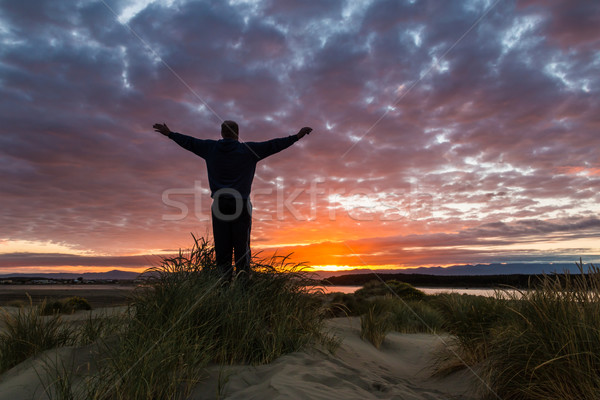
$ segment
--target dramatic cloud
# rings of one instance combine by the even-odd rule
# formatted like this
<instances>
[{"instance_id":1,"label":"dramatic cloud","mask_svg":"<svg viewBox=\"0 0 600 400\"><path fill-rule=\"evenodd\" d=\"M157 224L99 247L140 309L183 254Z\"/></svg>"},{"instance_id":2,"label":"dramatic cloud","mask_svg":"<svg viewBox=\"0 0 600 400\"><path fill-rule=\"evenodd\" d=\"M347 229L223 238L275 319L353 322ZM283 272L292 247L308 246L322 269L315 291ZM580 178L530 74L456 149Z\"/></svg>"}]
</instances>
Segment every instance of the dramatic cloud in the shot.
<instances>
[{"instance_id":1,"label":"dramatic cloud","mask_svg":"<svg viewBox=\"0 0 600 400\"><path fill-rule=\"evenodd\" d=\"M0 117L5 131L0 135L0 268L36 266L143 267L151 255L190 245L189 233L210 234L208 185L203 161L150 129L154 122L166 122L172 130L204 138L218 138L222 119L238 120L243 141L257 141L292 134L305 124L313 127L315 132L290 148L260 163L253 186L255 211L252 240L256 248L289 253L314 265L387 266L446 265L464 262L549 261L600 260L599 227L600 197L600 3L587 1L379 1L258 1L114 0L108 1L0 0Z\"/></svg>"}]
</instances>

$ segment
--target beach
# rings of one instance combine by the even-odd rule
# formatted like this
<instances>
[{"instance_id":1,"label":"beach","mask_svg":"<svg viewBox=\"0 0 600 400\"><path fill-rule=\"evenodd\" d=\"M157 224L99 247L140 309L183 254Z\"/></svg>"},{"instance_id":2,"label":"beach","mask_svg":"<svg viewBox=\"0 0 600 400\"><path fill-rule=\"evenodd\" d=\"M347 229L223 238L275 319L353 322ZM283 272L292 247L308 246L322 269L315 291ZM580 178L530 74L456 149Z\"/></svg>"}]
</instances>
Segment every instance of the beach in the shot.
<instances>
[{"instance_id":1,"label":"beach","mask_svg":"<svg viewBox=\"0 0 600 400\"><path fill-rule=\"evenodd\" d=\"M316 350L297 352L283 356L269 364L255 367L247 366L213 367L208 370L209 378L197 387L191 398L201 400L214 399L217 392L218 376L227 376L227 381L222 390L223 398L233 399L390 399L423 400L476 399L473 386L477 377L465 370L440 378L432 377L432 368L436 353L443 345L438 336L430 334L411 334L389 333L380 349L360 338L360 319L355 317L351 318L344 317L327 320L327 327L342 340L340 347L334 354Z\"/></svg>"},{"instance_id":2,"label":"beach","mask_svg":"<svg viewBox=\"0 0 600 400\"><path fill-rule=\"evenodd\" d=\"M436 354L443 346L442 340L447 340L448 336L438 336L430 334L415 334L389 333L380 349L360 338L360 320L356 317L330 318L325 325L342 342L333 355L324 349L309 348L282 356L270 363L258 366L240 365L223 366L211 365L206 367L200 381L193 390L190 399L342 399L398 399L417 400L476 399L473 388L477 378L466 369L443 377L432 377L432 368ZM64 365L74 369L86 368L102 355L95 344L78 348L70 347L49 350L18 365L0 376L0 400L26 399L48 399L41 382L50 379L46 374L46 360L60 361ZM94 311L95 315L120 313L124 308L106 308ZM89 312L79 312L66 318L73 320L82 320L89 317Z\"/></svg>"}]
</instances>

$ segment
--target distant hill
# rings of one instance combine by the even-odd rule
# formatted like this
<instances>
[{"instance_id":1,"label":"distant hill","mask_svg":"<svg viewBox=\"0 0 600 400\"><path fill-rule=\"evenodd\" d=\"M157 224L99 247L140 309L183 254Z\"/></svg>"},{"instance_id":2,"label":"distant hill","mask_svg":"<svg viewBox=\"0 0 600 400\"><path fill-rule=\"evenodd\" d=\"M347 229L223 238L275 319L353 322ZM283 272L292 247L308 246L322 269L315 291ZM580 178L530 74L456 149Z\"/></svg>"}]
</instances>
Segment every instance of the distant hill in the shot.
<instances>
[{"instance_id":1,"label":"distant hill","mask_svg":"<svg viewBox=\"0 0 600 400\"><path fill-rule=\"evenodd\" d=\"M344 271L344 275L338 272L335 276L330 275L318 275L326 279L325 284L360 286L372 280L399 280L416 286L427 287L469 287L488 288L509 287L527 288L530 283L534 285L542 279L542 274L557 275L562 280L566 271L576 274L581 272L575 264L514 264L458 265L444 268L440 267L427 267L399 270L360 270ZM584 264L584 272L588 272L586 267Z\"/></svg>"},{"instance_id":2,"label":"distant hill","mask_svg":"<svg viewBox=\"0 0 600 400\"><path fill-rule=\"evenodd\" d=\"M423 267L406 270L406 273L417 274L446 275L502 275L523 274L562 273L566 271L573 273L578 273L580 272L575 263L556 263L552 264L532 263L519 263L503 264L497 263L495 264L459 265L447 267Z\"/></svg>"},{"instance_id":3,"label":"distant hill","mask_svg":"<svg viewBox=\"0 0 600 400\"><path fill-rule=\"evenodd\" d=\"M100 272L96 273L92 272L82 273L22 273L4 274L0 275L0 279L19 278L31 278L54 279L76 279L80 277L86 280L135 280L139 275L139 273L135 272L116 270L112 270L107 272Z\"/></svg>"},{"instance_id":4,"label":"distant hill","mask_svg":"<svg viewBox=\"0 0 600 400\"><path fill-rule=\"evenodd\" d=\"M330 272L318 272L317 275L323 278L327 278L333 276L363 274L370 272L375 272L379 274L416 274L425 275L448 276L487 275L513 275L517 274L532 275L547 273L563 273L566 271L573 273L579 273L579 269L574 262L572 263L523 263L497 264L457 265L446 267L422 267L403 269L379 269L370 271L363 269L357 269L344 271Z\"/></svg>"}]
</instances>

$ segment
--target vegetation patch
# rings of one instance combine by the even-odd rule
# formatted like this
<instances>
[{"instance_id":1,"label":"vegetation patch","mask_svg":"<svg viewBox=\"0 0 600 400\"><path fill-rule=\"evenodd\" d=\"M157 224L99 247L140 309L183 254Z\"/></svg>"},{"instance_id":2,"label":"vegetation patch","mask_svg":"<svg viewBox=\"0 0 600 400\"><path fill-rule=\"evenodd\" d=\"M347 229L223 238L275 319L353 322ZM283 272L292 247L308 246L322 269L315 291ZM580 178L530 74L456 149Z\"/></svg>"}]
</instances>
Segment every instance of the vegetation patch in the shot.
<instances>
[{"instance_id":1,"label":"vegetation patch","mask_svg":"<svg viewBox=\"0 0 600 400\"><path fill-rule=\"evenodd\" d=\"M76 296L55 300L50 300L46 299L40 307L42 315L51 315L56 313L63 314L71 314L77 311L82 310L91 310L92 308L88 301L84 298Z\"/></svg>"},{"instance_id":2,"label":"vegetation patch","mask_svg":"<svg viewBox=\"0 0 600 400\"><path fill-rule=\"evenodd\" d=\"M586 271L580 261L579 266L581 274L566 274L566 278L547 275L536 282L536 289L523 292L519 295L511 294L513 301L507 304L509 317L491 331L489 357L486 363L487 380L496 393L504 399L543 399L588 400L597 399L600 392L600 270L592 265Z\"/></svg>"},{"instance_id":3,"label":"vegetation patch","mask_svg":"<svg viewBox=\"0 0 600 400\"><path fill-rule=\"evenodd\" d=\"M106 337L106 332L111 326L109 321L89 319L80 330L80 343L90 342L99 336L101 341L109 341L104 359L99 360L91 375L79 378L85 385L65 390L74 379L55 380L57 388L47 388L48 392L64 394L62 398L102 398L119 399L164 398L186 398L200 378L204 377L203 368L209 363L230 364L235 363L258 364L267 363L284 354L302 349L307 346L321 345L331 351L338 345L337 339L325 333L323 327L326 310L319 296L315 296L312 288L315 283L302 271L303 266L289 263L285 257L253 262L251 275L238 276L232 283L225 283L216 271L213 247L203 239L195 239L193 247L189 253L180 252L176 257L165 259L161 265L146 271L144 284L137 290L119 330Z\"/></svg>"},{"instance_id":4,"label":"vegetation patch","mask_svg":"<svg viewBox=\"0 0 600 400\"><path fill-rule=\"evenodd\" d=\"M367 297L391 295L398 297L404 300L420 300L426 297L425 293L406 283L395 280L390 280L383 282L378 280L374 280L367 283L360 289L355 292L356 296L365 298Z\"/></svg>"},{"instance_id":5,"label":"vegetation patch","mask_svg":"<svg viewBox=\"0 0 600 400\"><path fill-rule=\"evenodd\" d=\"M579 262L580 274L543 275L531 282L529 290L519 291L510 290L491 298L451 294L440 295L430 302L443 314L444 328L455 337L453 354L448 353L441 361L446 364L441 368L449 371L469 365L479 371L486 384L481 386L484 396L491 398L537 400L546 399L567 400L584 399L597 399L600 387L600 270L591 264L587 269Z\"/></svg>"}]
</instances>

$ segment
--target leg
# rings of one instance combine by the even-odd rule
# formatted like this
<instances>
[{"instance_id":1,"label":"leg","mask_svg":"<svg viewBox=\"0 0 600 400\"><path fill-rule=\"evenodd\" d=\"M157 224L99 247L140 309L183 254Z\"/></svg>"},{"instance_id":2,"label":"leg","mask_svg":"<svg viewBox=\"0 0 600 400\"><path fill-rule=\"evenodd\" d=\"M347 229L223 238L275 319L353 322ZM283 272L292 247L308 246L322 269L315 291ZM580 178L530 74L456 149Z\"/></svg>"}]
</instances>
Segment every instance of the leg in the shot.
<instances>
[{"instance_id":1,"label":"leg","mask_svg":"<svg viewBox=\"0 0 600 400\"><path fill-rule=\"evenodd\" d=\"M251 257L250 242L252 215L252 206L249 200L246 200L240 217L235 220L233 230L233 242L236 270L238 273L245 270L246 274L250 272L250 263Z\"/></svg>"},{"instance_id":2,"label":"leg","mask_svg":"<svg viewBox=\"0 0 600 400\"><path fill-rule=\"evenodd\" d=\"M231 281L233 273L232 262L233 249L232 234L232 225L231 221L227 221L219 218L213 210L212 217L213 235L214 239L217 268L226 281ZM213 202L213 208L219 206L217 202Z\"/></svg>"}]
</instances>

